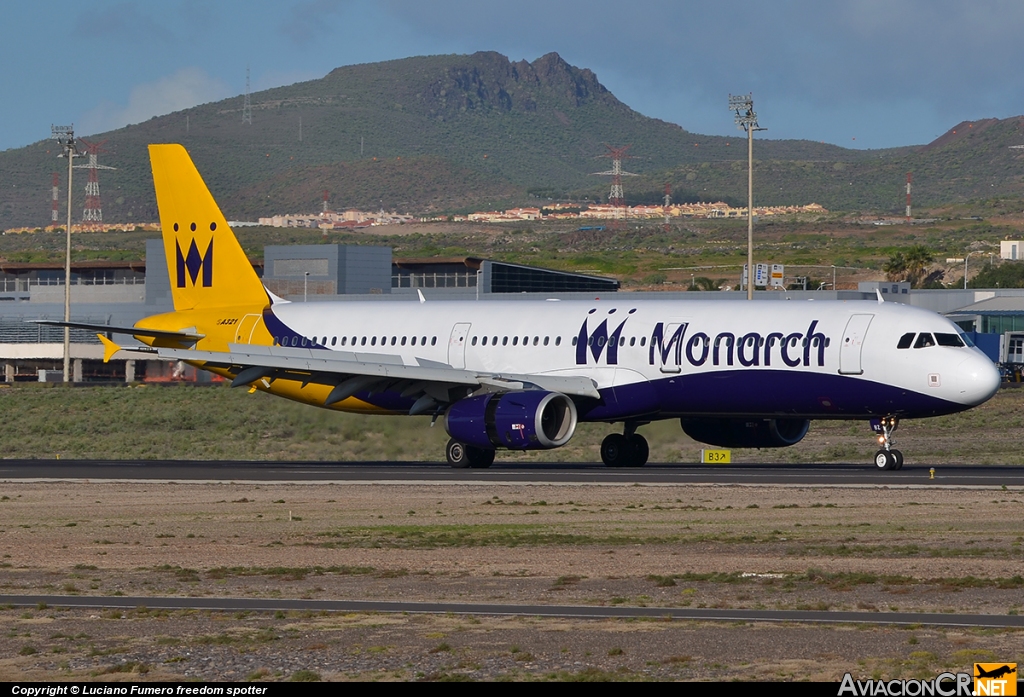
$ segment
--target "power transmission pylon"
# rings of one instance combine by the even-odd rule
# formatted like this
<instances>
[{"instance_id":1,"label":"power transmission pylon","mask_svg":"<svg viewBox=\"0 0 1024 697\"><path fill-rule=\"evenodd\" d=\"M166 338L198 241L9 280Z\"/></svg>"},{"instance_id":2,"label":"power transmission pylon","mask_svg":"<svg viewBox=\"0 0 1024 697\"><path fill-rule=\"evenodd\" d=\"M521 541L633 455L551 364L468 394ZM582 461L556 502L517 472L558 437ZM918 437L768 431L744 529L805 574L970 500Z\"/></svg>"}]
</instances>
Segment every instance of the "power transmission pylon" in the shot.
<instances>
[{"instance_id":1,"label":"power transmission pylon","mask_svg":"<svg viewBox=\"0 0 1024 697\"><path fill-rule=\"evenodd\" d=\"M608 152L598 157L612 158L612 169L607 171L592 173L599 176L612 176L612 184L609 196L609 202L616 210L616 218L625 217L625 204L621 178L625 176L639 176L636 174L623 171L621 163L623 159L627 159L631 157L626 154L631 145L615 147L605 144Z\"/></svg>"},{"instance_id":2,"label":"power transmission pylon","mask_svg":"<svg viewBox=\"0 0 1024 697\"><path fill-rule=\"evenodd\" d=\"M97 159L99 152L108 152L101 147L106 141L98 143L91 143L80 137L79 142L83 144L88 155L88 164L78 165L74 167L89 170L88 179L85 189L86 193L86 199L82 218L83 222L102 222L102 209L98 178L98 169L113 170L117 168L108 166L98 165Z\"/></svg>"},{"instance_id":3,"label":"power transmission pylon","mask_svg":"<svg viewBox=\"0 0 1024 697\"><path fill-rule=\"evenodd\" d=\"M243 123L251 125L252 123L252 112L250 96L250 70L247 65L246 74L246 86L244 100L242 119Z\"/></svg>"}]
</instances>

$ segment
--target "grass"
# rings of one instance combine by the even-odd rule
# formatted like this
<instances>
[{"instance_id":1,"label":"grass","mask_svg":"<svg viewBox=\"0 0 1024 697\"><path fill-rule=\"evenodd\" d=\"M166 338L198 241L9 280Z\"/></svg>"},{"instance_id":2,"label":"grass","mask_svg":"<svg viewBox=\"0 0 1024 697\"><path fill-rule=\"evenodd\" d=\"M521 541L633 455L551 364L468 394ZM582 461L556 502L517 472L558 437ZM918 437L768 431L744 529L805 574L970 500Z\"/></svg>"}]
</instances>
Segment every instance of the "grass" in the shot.
<instances>
[{"instance_id":1,"label":"grass","mask_svg":"<svg viewBox=\"0 0 1024 697\"><path fill-rule=\"evenodd\" d=\"M441 427L430 428L427 417L369 416L333 412L258 393L224 387L154 387L101 386L70 389L59 386L17 384L0 395L4 407L0 420L6 432L20 434L5 445L6 458L118 459L225 459L337 461L441 461L448 436ZM1024 390L1003 390L983 406L961 414L903 423L896 436L910 463L949 464L1022 464L1016 429L1024 424ZM865 423L816 421L804 441L792 448L734 451L733 462L867 462L874 450L872 434ZM600 441L612 428L603 424L581 424L569 445L555 450L520 453L499 452L499 458L520 461L599 461ZM651 462L696 462L701 445L684 435L675 420L648 424L641 430L651 444Z\"/></svg>"}]
</instances>

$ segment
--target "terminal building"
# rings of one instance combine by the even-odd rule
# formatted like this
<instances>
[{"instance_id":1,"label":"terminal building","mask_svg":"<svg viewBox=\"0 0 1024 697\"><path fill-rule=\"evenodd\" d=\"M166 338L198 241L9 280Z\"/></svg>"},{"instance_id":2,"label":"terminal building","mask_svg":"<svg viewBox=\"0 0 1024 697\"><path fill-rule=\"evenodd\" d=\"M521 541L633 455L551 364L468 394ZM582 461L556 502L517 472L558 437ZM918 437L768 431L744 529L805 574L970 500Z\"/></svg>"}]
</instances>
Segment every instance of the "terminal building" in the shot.
<instances>
[{"instance_id":1,"label":"terminal building","mask_svg":"<svg viewBox=\"0 0 1024 697\"><path fill-rule=\"evenodd\" d=\"M472 257L394 260L389 247L346 245L305 245L264 247L264 261L252 264L270 292L295 302L360 300L409 302L417 300L419 291L432 300L522 300L546 297L590 299L621 291L618 280ZM756 300L874 300L880 294L885 301L911 304L946 315L964 329L987 354L1018 379L1024 363L1024 289L912 290L908 283L864 282L856 290L800 291L757 291ZM34 320L63 320L64 272L62 264L0 263L0 361L3 381L62 380L63 328L36 324ZM71 284L72 320L90 323L129 326L148 316L173 310L162 240L148 240L145 262L73 262ZM185 365L123 354L104 365L103 347L92 331L71 329L72 379L76 382L107 381L211 381L219 378ZM659 299L729 301L745 299L745 292L690 292L637 293ZM128 349L137 343L120 334L116 340Z\"/></svg>"}]
</instances>

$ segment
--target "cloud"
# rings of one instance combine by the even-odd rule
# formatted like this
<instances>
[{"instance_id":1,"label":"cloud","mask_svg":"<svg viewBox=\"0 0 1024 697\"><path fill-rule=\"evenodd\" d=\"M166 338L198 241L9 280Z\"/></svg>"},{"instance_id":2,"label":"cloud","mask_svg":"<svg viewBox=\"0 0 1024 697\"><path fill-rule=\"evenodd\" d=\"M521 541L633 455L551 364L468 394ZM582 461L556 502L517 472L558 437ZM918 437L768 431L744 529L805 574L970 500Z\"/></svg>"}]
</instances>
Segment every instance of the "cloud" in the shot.
<instances>
[{"instance_id":1,"label":"cloud","mask_svg":"<svg viewBox=\"0 0 1024 697\"><path fill-rule=\"evenodd\" d=\"M122 44L127 40L136 43L169 43L172 39L172 34L164 24L145 14L137 2L121 2L105 8L96 8L91 5L76 18L74 25L74 35L78 37L87 37L106 41L115 40Z\"/></svg>"},{"instance_id":2,"label":"cloud","mask_svg":"<svg viewBox=\"0 0 1024 697\"><path fill-rule=\"evenodd\" d=\"M196 67L187 67L179 70L173 74L153 82L137 85L132 89L126 106L109 103L103 103L86 114L82 120L80 131L87 134L101 132L144 121L154 116L166 114L223 98L234 93L228 86Z\"/></svg>"},{"instance_id":3,"label":"cloud","mask_svg":"<svg viewBox=\"0 0 1024 697\"><path fill-rule=\"evenodd\" d=\"M332 16L343 11L348 4L345 0L306 0L292 6L287 19L282 26L283 33L294 43L299 46L306 45L312 40L328 30Z\"/></svg>"}]
</instances>

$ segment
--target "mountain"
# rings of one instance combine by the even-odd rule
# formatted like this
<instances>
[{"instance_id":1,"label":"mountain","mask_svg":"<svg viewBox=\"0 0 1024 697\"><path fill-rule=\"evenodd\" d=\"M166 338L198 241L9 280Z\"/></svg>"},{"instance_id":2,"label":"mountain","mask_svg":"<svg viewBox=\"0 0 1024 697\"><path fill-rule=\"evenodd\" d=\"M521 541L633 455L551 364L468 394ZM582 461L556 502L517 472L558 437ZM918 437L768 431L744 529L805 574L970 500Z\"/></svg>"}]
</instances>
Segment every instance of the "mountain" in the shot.
<instances>
[{"instance_id":1,"label":"mountain","mask_svg":"<svg viewBox=\"0 0 1024 697\"><path fill-rule=\"evenodd\" d=\"M632 144L624 168L642 175L624 182L629 199L659 200L664 183L672 183L674 199L745 199L744 134L731 138L693 134L677 125L643 116L616 99L589 70L571 66L553 52L531 62L514 62L492 51L467 55L430 56L338 68L320 79L251 94L252 124L242 123L243 96L203 105L88 138L105 144L99 161L118 170L100 172L105 221L150 221L157 218L145 145L156 142L185 143L229 219L250 219L275 213L316 211L327 189L333 208L395 208L407 212L449 211L550 198L607 196L608 178L591 174L611 168L604 146ZM757 139L756 201L762 204L817 202L831 208L900 210L905 172L915 170L915 200L922 204L1024 190L1016 172L1018 152L1004 146L1022 141L1019 122L990 120L922 148L858 151L810 141ZM46 224L49 220L51 173L64 167L51 140L0 153L0 228ZM82 210L86 172L75 172L75 210Z\"/></svg>"}]
</instances>

